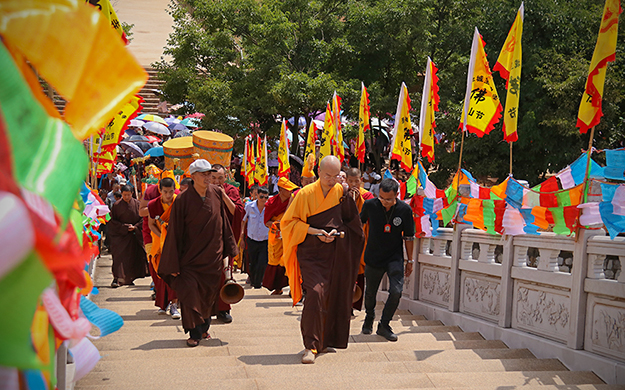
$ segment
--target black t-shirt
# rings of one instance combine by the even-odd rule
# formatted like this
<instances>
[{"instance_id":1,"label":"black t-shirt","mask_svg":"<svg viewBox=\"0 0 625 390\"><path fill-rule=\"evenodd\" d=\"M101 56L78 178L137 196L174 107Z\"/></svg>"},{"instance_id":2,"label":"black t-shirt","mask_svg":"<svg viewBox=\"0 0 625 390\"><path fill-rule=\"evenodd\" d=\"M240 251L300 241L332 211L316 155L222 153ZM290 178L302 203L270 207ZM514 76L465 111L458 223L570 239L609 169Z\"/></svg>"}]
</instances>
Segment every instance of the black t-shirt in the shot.
<instances>
[{"instance_id":1,"label":"black t-shirt","mask_svg":"<svg viewBox=\"0 0 625 390\"><path fill-rule=\"evenodd\" d=\"M414 237L415 231L414 221L412 217L412 211L409 205L400 200L388 211L385 210L378 198L365 200L360 216L363 224L369 221L369 233L364 258L367 265L381 268L391 261L403 261L403 237ZM388 223L391 227L390 232L385 233L384 228Z\"/></svg>"}]
</instances>

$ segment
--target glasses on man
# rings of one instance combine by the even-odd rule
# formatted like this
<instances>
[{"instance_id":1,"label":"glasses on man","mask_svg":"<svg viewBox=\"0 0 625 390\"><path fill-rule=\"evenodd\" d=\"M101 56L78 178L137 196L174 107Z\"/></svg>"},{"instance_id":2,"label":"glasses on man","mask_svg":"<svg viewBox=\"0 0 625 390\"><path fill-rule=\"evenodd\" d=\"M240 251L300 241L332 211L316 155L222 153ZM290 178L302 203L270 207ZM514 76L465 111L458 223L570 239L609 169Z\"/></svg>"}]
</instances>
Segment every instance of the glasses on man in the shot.
<instances>
[{"instance_id":1,"label":"glasses on man","mask_svg":"<svg viewBox=\"0 0 625 390\"><path fill-rule=\"evenodd\" d=\"M268 196L266 195L259 195L258 198L261 199L268 199Z\"/></svg>"}]
</instances>

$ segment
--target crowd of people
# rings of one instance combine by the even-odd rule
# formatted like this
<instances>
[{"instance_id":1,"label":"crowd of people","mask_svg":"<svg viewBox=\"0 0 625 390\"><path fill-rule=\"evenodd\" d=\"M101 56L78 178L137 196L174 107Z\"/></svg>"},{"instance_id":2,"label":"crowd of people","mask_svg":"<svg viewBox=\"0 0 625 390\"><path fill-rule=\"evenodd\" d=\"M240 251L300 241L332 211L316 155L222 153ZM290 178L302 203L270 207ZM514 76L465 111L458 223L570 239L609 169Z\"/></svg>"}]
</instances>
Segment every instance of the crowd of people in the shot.
<instances>
[{"instance_id":1,"label":"crowd of people","mask_svg":"<svg viewBox=\"0 0 625 390\"><path fill-rule=\"evenodd\" d=\"M294 305L302 306L301 332L305 349L301 363L314 363L316 355L332 348L346 348L349 338L350 322L355 309L367 311L361 332L368 335L373 332L377 291L384 274L389 277L389 292L376 333L390 341L396 341L390 322L399 304L404 280L412 271L413 242L415 231L411 208L398 198L399 186L395 179L382 178L369 167L364 174L357 168L343 167L335 156L327 156L319 162L317 172L306 163L301 176L301 187L284 177L276 178L275 188L254 185L244 194L226 178L232 174L227 168L198 158L188 168L189 176L178 182L172 177L161 177L157 184L148 185L138 197L119 171L101 179L100 187L111 207L110 220L106 227L106 246L113 258L111 288L130 285L138 278L151 277L154 301L158 313L182 320L183 329L189 334L186 344L192 348L209 336L211 317L226 324L234 321L230 305L222 300L219 293L234 268L247 275L247 284L254 289L265 289L276 295L289 293Z\"/></svg>"}]
</instances>

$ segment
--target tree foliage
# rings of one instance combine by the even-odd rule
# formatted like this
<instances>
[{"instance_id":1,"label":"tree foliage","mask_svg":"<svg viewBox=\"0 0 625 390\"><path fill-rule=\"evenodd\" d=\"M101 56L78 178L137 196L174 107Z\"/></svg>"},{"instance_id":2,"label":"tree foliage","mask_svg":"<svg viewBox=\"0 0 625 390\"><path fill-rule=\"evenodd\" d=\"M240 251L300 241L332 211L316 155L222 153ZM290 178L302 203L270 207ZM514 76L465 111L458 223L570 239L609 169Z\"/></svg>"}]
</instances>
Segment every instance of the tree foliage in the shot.
<instances>
[{"instance_id":1,"label":"tree foliage","mask_svg":"<svg viewBox=\"0 0 625 390\"><path fill-rule=\"evenodd\" d=\"M492 69L521 2L510 0L342 0L338 1L268 0L173 0L171 10L175 23L166 51L174 60L155 64L166 83L163 90L171 103L189 102L192 109L205 113L204 124L206 128L218 128L232 135L246 135L254 128L270 135L278 135L277 117L310 116L324 111L326 103L335 90L343 97L343 107L348 117L357 119L361 80L369 87L372 115L383 118L394 113L401 81L406 82L413 102L412 118L418 124L423 76L427 55L437 64L441 99L436 131L445 136L436 149L435 173L431 177L441 187L458 166L460 138L458 127L466 85L466 76L473 30L476 25L485 41ZM536 183L548 172L555 172L574 160L587 145L589 135L580 135L575 125L577 113L598 31L604 2L600 0L555 1L549 0L527 0L525 4L522 75L519 116L519 141L513 144L514 177ZM616 60L608 69L603 108L604 116L597 128L595 145L599 148L621 147L625 138L625 61L622 57L625 35L621 26ZM472 134L465 138L462 166L480 178L493 177L503 179L508 173L509 145L503 141L500 122L490 134L480 139ZM495 78L499 95L505 100L505 82L497 74ZM454 152L451 146L453 141L458 146Z\"/></svg>"}]
</instances>

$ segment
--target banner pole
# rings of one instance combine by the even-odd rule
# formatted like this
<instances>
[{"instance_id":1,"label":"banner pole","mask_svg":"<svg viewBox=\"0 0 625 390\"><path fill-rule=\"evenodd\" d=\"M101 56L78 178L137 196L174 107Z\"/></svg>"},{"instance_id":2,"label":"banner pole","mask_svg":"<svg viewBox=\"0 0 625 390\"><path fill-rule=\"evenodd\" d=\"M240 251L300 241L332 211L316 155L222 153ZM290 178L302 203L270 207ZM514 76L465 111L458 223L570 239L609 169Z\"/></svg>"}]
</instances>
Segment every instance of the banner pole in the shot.
<instances>
[{"instance_id":1,"label":"banner pole","mask_svg":"<svg viewBox=\"0 0 625 390\"><path fill-rule=\"evenodd\" d=\"M595 126L591 128L587 153L587 162L585 174L584 179L584 191L583 202L586 203L587 201L589 187L590 181L589 179L591 163L591 157L594 138Z\"/></svg>"},{"instance_id":2,"label":"banner pole","mask_svg":"<svg viewBox=\"0 0 625 390\"><path fill-rule=\"evenodd\" d=\"M509 175L512 176L513 157L513 143L511 142L509 142L509 150L510 148L509 155Z\"/></svg>"}]
</instances>

